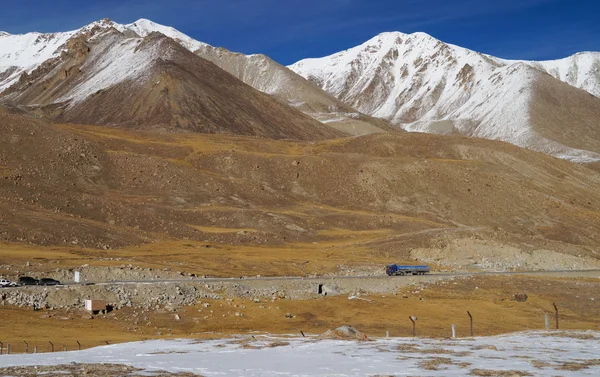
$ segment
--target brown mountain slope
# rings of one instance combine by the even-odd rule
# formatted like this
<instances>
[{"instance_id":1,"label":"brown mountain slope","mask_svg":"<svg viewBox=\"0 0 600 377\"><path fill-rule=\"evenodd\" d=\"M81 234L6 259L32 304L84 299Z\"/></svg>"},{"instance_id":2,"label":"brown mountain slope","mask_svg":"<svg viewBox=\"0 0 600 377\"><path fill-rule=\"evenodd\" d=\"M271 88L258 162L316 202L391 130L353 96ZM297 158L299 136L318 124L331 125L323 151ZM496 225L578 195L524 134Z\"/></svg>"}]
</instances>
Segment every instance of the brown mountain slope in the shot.
<instances>
[{"instance_id":1,"label":"brown mountain slope","mask_svg":"<svg viewBox=\"0 0 600 377\"><path fill-rule=\"evenodd\" d=\"M212 62L254 88L264 93L271 95L283 103L299 110L313 118L345 133L354 136L371 133L384 132L402 132L399 128L393 127L388 121L362 114L291 70L262 54L245 55L240 53L236 53L223 48L217 48L204 44L194 52L198 55Z\"/></svg>"},{"instance_id":2,"label":"brown mountain slope","mask_svg":"<svg viewBox=\"0 0 600 377\"><path fill-rule=\"evenodd\" d=\"M0 173L0 236L3 241L91 248L117 248L153 242L165 245L156 257L164 259L166 250L177 260L178 247L212 245L220 257L249 248L266 258L297 263L310 255L302 252L330 252L348 261L372 258L406 261L416 258L442 265L460 259L488 266L494 260L510 261L522 268L586 267L597 264L600 222L600 175L590 169L500 142L459 137L421 134L376 134L357 138L308 143L216 135L142 133L95 126L57 126L17 115L0 114Z\"/></svg>"},{"instance_id":3,"label":"brown mountain slope","mask_svg":"<svg viewBox=\"0 0 600 377\"><path fill-rule=\"evenodd\" d=\"M131 128L247 135L281 139L285 138L310 140L336 137L341 133L320 123L252 88L213 64L193 54L171 39L155 32L144 38L128 37L113 29L106 31L92 31L87 35L79 36L69 41L73 46L63 56L45 65L30 75L25 76L5 93L6 100L22 105L43 105L44 113L61 122L109 125Z\"/></svg>"},{"instance_id":4,"label":"brown mountain slope","mask_svg":"<svg viewBox=\"0 0 600 377\"><path fill-rule=\"evenodd\" d=\"M532 90L532 97L529 105L532 127L536 132L548 139L554 140L558 143L572 148L600 153L600 99L581 89L576 88L566 83L557 80L545 73L538 73L536 82Z\"/></svg>"}]
</instances>

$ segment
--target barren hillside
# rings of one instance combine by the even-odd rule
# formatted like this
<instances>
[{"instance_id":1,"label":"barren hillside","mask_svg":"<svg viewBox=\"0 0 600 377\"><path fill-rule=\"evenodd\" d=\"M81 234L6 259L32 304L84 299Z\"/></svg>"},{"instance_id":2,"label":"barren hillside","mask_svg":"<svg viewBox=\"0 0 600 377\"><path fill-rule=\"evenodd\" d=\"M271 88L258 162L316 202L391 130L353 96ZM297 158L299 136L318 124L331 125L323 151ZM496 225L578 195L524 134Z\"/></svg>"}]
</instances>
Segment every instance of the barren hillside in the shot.
<instances>
[{"instance_id":1,"label":"barren hillside","mask_svg":"<svg viewBox=\"0 0 600 377\"><path fill-rule=\"evenodd\" d=\"M404 260L420 259L443 265L461 257L463 266L480 263L488 267L511 258L520 258L533 267L550 267L565 263L575 268L595 265L600 215L600 175L592 170L501 142L423 134L384 134L312 143L213 135L140 133L95 126L55 125L3 111L0 121L1 162L0 207L1 236L3 241L100 249L112 249L153 242L164 243L211 244L232 256L250 246L265 257L312 255L319 250L328 250L348 261L385 255L387 259ZM543 262L549 255L556 259L554 264Z\"/></svg>"}]
</instances>

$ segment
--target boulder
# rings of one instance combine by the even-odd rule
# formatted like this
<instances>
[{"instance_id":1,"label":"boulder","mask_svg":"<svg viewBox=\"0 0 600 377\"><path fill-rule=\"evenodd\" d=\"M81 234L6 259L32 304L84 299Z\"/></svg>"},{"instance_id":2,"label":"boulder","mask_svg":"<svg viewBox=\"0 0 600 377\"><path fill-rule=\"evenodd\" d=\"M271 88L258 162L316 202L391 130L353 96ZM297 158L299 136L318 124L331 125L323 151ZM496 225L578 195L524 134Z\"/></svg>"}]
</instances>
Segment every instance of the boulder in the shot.
<instances>
[{"instance_id":1,"label":"boulder","mask_svg":"<svg viewBox=\"0 0 600 377\"><path fill-rule=\"evenodd\" d=\"M370 341L371 339L367 337L364 333L350 326L345 326L338 327L338 328L334 330L329 330L319 336L318 339L323 340L327 339L342 340L349 340Z\"/></svg>"},{"instance_id":2,"label":"boulder","mask_svg":"<svg viewBox=\"0 0 600 377\"><path fill-rule=\"evenodd\" d=\"M513 298L513 301L520 302L526 302L528 298L528 296L524 293L518 293L520 294L515 294Z\"/></svg>"}]
</instances>

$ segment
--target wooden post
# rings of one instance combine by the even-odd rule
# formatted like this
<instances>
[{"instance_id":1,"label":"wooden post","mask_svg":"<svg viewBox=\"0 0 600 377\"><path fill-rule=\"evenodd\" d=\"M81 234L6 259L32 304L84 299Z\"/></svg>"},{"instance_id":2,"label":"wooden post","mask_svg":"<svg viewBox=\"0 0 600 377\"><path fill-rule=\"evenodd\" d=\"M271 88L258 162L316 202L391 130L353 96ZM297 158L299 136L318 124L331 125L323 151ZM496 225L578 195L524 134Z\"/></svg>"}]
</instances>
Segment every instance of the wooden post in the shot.
<instances>
[{"instance_id":1,"label":"wooden post","mask_svg":"<svg viewBox=\"0 0 600 377\"><path fill-rule=\"evenodd\" d=\"M54 345L50 340L49 342L51 346L51 352L54 352Z\"/></svg>"},{"instance_id":2,"label":"wooden post","mask_svg":"<svg viewBox=\"0 0 600 377\"><path fill-rule=\"evenodd\" d=\"M389 338L390 336L390 335L389 331L386 331L386 338Z\"/></svg>"},{"instance_id":3,"label":"wooden post","mask_svg":"<svg viewBox=\"0 0 600 377\"><path fill-rule=\"evenodd\" d=\"M416 321L418 318L414 316L409 316L409 318L412 322L413 326L413 337L416 337Z\"/></svg>"},{"instance_id":4,"label":"wooden post","mask_svg":"<svg viewBox=\"0 0 600 377\"><path fill-rule=\"evenodd\" d=\"M467 312L470 319L470 336L472 337L474 336L473 327L473 318L470 312L468 310Z\"/></svg>"},{"instance_id":5,"label":"wooden post","mask_svg":"<svg viewBox=\"0 0 600 377\"><path fill-rule=\"evenodd\" d=\"M451 325L452 331L452 338L455 339L456 337L456 325L454 324Z\"/></svg>"},{"instance_id":6,"label":"wooden post","mask_svg":"<svg viewBox=\"0 0 600 377\"><path fill-rule=\"evenodd\" d=\"M110 345L111 344L107 341L105 341L106 345Z\"/></svg>"},{"instance_id":7,"label":"wooden post","mask_svg":"<svg viewBox=\"0 0 600 377\"><path fill-rule=\"evenodd\" d=\"M11 350L10 344L7 344L7 353L5 354L9 355L10 354L10 350Z\"/></svg>"},{"instance_id":8,"label":"wooden post","mask_svg":"<svg viewBox=\"0 0 600 377\"><path fill-rule=\"evenodd\" d=\"M37 346L34 346L34 350L33 353L36 354L37 352Z\"/></svg>"},{"instance_id":9,"label":"wooden post","mask_svg":"<svg viewBox=\"0 0 600 377\"><path fill-rule=\"evenodd\" d=\"M3 344L4 343L0 342L0 355L4 354L3 353Z\"/></svg>"},{"instance_id":10,"label":"wooden post","mask_svg":"<svg viewBox=\"0 0 600 377\"><path fill-rule=\"evenodd\" d=\"M81 344L78 340L76 341L78 345L78 350L81 350Z\"/></svg>"},{"instance_id":11,"label":"wooden post","mask_svg":"<svg viewBox=\"0 0 600 377\"><path fill-rule=\"evenodd\" d=\"M556 330L560 329L559 328L559 311L556 304L554 302L553 304L555 311Z\"/></svg>"},{"instance_id":12,"label":"wooden post","mask_svg":"<svg viewBox=\"0 0 600 377\"><path fill-rule=\"evenodd\" d=\"M305 338L305 335L303 331L301 329L300 332L303 338L304 336Z\"/></svg>"},{"instance_id":13,"label":"wooden post","mask_svg":"<svg viewBox=\"0 0 600 377\"><path fill-rule=\"evenodd\" d=\"M26 346L25 353L29 353L29 346L27 342L25 340L24 342Z\"/></svg>"},{"instance_id":14,"label":"wooden post","mask_svg":"<svg viewBox=\"0 0 600 377\"><path fill-rule=\"evenodd\" d=\"M550 331L550 318L548 313L545 313L545 325L546 331Z\"/></svg>"},{"instance_id":15,"label":"wooden post","mask_svg":"<svg viewBox=\"0 0 600 377\"><path fill-rule=\"evenodd\" d=\"M67 347L65 346L63 346L63 352L67 352Z\"/></svg>"}]
</instances>

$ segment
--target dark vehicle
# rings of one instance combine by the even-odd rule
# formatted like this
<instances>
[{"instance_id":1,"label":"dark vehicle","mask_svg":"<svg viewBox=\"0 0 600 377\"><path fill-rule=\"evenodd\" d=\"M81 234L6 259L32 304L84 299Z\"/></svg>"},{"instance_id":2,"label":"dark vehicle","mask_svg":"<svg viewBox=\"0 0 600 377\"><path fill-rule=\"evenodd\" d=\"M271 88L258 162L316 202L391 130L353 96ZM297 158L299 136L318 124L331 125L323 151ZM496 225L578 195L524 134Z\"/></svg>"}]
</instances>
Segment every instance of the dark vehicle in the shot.
<instances>
[{"instance_id":1,"label":"dark vehicle","mask_svg":"<svg viewBox=\"0 0 600 377\"><path fill-rule=\"evenodd\" d=\"M429 266L405 266L392 264L386 266L386 273L388 276L417 275L422 275L426 274L430 272Z\"/></svg>"},{"instance_id":2,"label":"dark vehicle","mask_svg":"<svg viewBox=\"0 0 600 377\"><path fill-rule=\"evenodd\" d=\"M40 279L38 284L44 286L50 286L59 285L61 284L60 281L54 279L48 278L44 278Z\"/></svg>"},{"instance_id":3,"label":"dark vehicle","mask_svg":"<svg viewBox=\"0 0 600 377\"><path fill-rule=\"evenodd\" d=\"M37 285L39 284L39 280L33 278L28 276L21 276L23 277L19 277L18 284L22 286L31 285Z\"/></svg>"}]
</instances>

